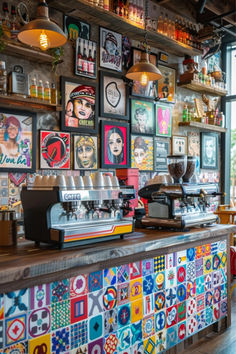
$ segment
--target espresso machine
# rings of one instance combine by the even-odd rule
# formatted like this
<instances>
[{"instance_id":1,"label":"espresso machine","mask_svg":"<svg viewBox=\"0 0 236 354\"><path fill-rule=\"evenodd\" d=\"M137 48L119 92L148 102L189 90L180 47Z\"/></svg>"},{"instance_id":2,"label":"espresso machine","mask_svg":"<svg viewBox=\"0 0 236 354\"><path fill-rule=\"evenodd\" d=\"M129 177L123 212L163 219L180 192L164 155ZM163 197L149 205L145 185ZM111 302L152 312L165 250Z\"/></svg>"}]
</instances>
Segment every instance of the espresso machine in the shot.
<instances>
[{"instance_id":1,"label":"espresso machine","mask_svg":"<svg viewBox=\"0 0 236 354\"><path fill-rule=\"evenodd\" d=\"M68 177L62 176L37 176L33 185L22 187L21 197L24 215L25 238L36 242L36 244L45 243L49 243L57 245L61 248L71 247L77 245L87 244L104 240L118 238L133 231L133 219L124 217L130 212L129 200L135 198L136 192L132 186L124 186L120 187L117 177L103 176L102 172L96 172L91 179L91 176Z\"/></svg>"},{"instance_id":2,"label":"espresso machine","mask_svg":"<svg viewBox=\"0 0 236 354\"><path fill-rule=\"evenodd\" d=\"M174 178L174 183L166 183L163 178L163 183L161 183L161 176L154 177L154 179L150 180L147 185L138 192L140 196L148 200L148 211L142 219L142 225L178 230L186 230L190 227L199 226L205 226L216 222L217 217L212 210L211 205L211 199L222 194L218 190L218 185L213 183L198 184L189 182L195 170L195 162L193 158L187 159L187 156L170 156L168 159L168 169L171 177ZM181 183L180 178L185 182Z\"/></svg>"}]
</instances>

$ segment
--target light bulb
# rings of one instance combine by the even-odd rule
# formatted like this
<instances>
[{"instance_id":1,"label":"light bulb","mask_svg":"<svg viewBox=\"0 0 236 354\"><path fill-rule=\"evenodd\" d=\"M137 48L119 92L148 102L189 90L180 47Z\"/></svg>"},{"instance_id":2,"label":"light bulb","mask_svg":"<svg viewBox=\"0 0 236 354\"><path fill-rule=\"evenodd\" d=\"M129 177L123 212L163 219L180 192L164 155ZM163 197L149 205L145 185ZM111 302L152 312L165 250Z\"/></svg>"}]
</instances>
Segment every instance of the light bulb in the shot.
<instances>
[{"instance_id":1,"label":"light bulb","mask_svg":"<svg viewBox=\"0 0 236 354\"><path fill-rule=\"evenodd\" d=\"M50 44L49 39L47 35L44 31L42 31L39 38L40 49L43 50L47 50L49 48Z\"/></svg>"},{"instance_id":2,"label":"light bulb","mask_svg":"<svg viewBox=\"0 0 236 354\"><path fill-rule=\"evenodd\" d=\"M146 73L144 73L146 72L142 73L140 80L140 84L143 86L146 86L148 82L148 77Z\"/></svg>"}]
</instances>

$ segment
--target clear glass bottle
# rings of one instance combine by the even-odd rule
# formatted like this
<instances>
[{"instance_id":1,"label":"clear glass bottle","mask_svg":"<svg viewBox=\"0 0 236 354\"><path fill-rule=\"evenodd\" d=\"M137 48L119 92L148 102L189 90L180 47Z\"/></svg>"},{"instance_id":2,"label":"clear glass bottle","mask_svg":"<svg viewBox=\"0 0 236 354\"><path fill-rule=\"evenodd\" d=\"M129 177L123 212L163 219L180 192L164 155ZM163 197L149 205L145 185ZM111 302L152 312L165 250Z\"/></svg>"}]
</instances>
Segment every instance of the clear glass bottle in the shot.
<instances>
[{"instance_id":1,"label":"clear glass bottle","mask_svg":"<svg viewBox=\"0 0 236 354\"><path fill-rule=\"evenodd\" d=\"M164 19L163 26L163 34L167 36L168 34L168 14L166 14Z\"/></svg>"},{"instance_id":2,"label":"clear glass bottle","mask_svg":"<svg viewBox=\"0 0 236 354\"><path fill-rule=\"evenodd\" d=\"M6 65L5 61L0 61L0 94L2 95L6 95L7 93L7 76Z\"/></svg>"},{"instance_id":3,"label":"clear glass bottle","mask_svg":"<svg viewBox=\"0 0 236 354\"><path fill-rule=\"evenodd\" d=\"M33 77L30 87L30 97L33 98L38 98L37 82L35 77L34 79Z\"/></svg>"},{"instance_id":4,"label":"clear glass bottle","mask_svg":"<svg viewBox=\"0 0 236 354\"><path fill-rule=\"evenodd\" d=\"M38 88L38 99L43 100L44 100L44 89L42 80L39 80L37 90Z\"/></svg>"},{"instance_id":5,"label":"clear glass bottle","mask_svg":"<svg viewBox=\"0 0 236 354\"><path fill-rule=\"evenodd\" d=\"M57 92L55 83L52 83L51 86L51 104L53 104L57 105Z\"/></svg>"},{"instance_id":6,"label":"clear glass bottle","mask_svg":"<svg viewBox=\"0 0 236 354\"><path fill-rule=\"evenodd\" d=\"M44 99L47 103L51 103L51 92L49 82L50 81L46 81L44 89Z\"/></svg>"},{"instance_id":7,"label":"clear glass bottle","mask_svg":"<svg viewBox=\"0 0 236 354\"><path fill-rule=\"evenodd\" d=\"M2 27L3 33L6 38L11 38L11 24L9 16L8 4L7 2L3 2L2 8L4 16L2 23Z\"/></svg>"},{"instance_id":8,"label":"clear glass bottle","mask_svg":"<svg viewBox=\"0 0 236 354\"><path fill-rule=\"evenodd\" d=\"M183 109L182 120L183 122L187 122L188 120L188 108L186 104L185 104Z\"/></svg>"},{"instance_id":9,"label":"clear glass bottle","mask_svg":"<svg viewBox=\"0 0 236 354\"><path fill-rule=\"evenodd\" d=\"M158 19L158 24L157 31L162 34L163 32L163 15L162 12Z\"/></svg>"}]
</instances>

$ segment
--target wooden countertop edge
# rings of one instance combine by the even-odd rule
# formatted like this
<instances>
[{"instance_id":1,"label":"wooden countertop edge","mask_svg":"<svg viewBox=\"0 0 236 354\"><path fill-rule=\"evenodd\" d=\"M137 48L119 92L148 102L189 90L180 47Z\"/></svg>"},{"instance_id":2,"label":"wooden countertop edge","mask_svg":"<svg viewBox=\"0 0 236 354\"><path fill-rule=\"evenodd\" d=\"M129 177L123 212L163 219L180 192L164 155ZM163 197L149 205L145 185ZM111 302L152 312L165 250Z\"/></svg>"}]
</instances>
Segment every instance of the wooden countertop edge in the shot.
<instances>
[{"instance_id":1,"label":"wooden countertop edge","mask_svg":"<svg viewBox=\"0 0 236 354\"><path fill-rule=\"evenodd\" d=\"M17 248L0 248L0 293L17 289L23 286L28 287L38 284L74 276L80 273L88 273L93 271L152 257L165 253L176 251L182 248L186 244L186 248L200 244L206 243L208 239L213 238L217 240L228 234L236 231L236 225L215 225L202 229L193 229L189 232L160 231L141 229L129 236L128 235L122 240L109 241L96 244L96 247L92 246L77 247L76 249L66 249L62 250L46 248L40 249L34 246L34 243L29 241L21 242Z\"/></svg>"}]
</instances>

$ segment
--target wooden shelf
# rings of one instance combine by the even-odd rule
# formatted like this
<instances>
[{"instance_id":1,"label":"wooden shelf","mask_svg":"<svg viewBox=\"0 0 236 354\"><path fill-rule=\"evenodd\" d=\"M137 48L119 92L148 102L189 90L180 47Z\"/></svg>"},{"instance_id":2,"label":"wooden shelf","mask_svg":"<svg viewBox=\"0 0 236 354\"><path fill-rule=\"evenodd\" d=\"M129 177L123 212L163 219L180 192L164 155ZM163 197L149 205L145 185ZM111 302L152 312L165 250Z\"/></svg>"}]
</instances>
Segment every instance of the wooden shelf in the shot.
<instances>
[{"instance_id":1,"label":"wooden shelf","mask_svg":"<svg viewBox=\"0 0 236 354\"><path fill-rule=\"evenodd\" d=\"M24 45L16 41L15 42L7 40L4 40L5 47L3 51L2 52L3 54L7 54L19 57L23 57L35 62L46 63L51 64L53 61L53 56L47 53L42 51L39 49Z\"/></svg>"},{"instance_id":2,"label":"wooden shelf","mask_svg":"<svg viewBox=\"0 0 236 354\"><path fill-rule=\"evenodd\" d=\"M178 56L183 56L187 54L191 56L203 54L200 50L196 49L172 39L164 35L152 31L146 30L130 21L119 16L112 12L104 10L105 9L95 6L93 6L85 0L67 0L66 2L63 0L49 0L48 2L49 6L57 9L74 17L78 17L81 19L85 19L87 23L92 23L106 27L118 32L129 37L143 42L145 38L145 33L147 33L148 44L153 47L167 51Z\"/></svg>"},{"instance_id":3,"label":"wooden shelf","mask_svg":"<svg viewBox=\"0 0 236 354\"><path fill-rule=\"evenodd\" d=\"M183 126L188 127L198 128L202 130L208 131L212 131L221 133L225 133L227 130L228 129L224 128L214 125L202 123L193 121L188 121L190 122L179 122L179 126Z\"/></svg>"},{"instance_id":4,"label":"wooden shelf","mask_svg":"<svg viewBox=\"0 0 236 354\"><path fill-rule=\"evenodd\" d=\"M8 96L6 96L0 95L0 105L7 108L12 107L23 110L28 110L36 112L43 112L48 111L52 112L61 111L62 107L59 105L51 104L34 100L30 98L26 98L14 95Z\"/></svg>"},{"instance_id":5,"label":"wooden shelf","mask_svg":"<svg viewBox=\"0 0 236 354\"><path fill-rule=\"evenodd\" d=\"M176 84L180 87L183 87L188 89L202 93L206 93L217 96L224 96L227 94L227 90L215 88L211 87L212 86L202 84L197 82L193 80L191 80L191 81L183 83L180 83Z\"/></svg>"}]
</instances>

